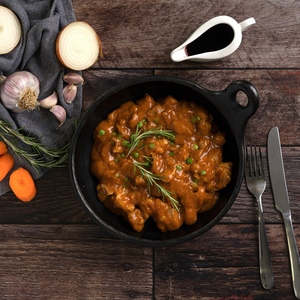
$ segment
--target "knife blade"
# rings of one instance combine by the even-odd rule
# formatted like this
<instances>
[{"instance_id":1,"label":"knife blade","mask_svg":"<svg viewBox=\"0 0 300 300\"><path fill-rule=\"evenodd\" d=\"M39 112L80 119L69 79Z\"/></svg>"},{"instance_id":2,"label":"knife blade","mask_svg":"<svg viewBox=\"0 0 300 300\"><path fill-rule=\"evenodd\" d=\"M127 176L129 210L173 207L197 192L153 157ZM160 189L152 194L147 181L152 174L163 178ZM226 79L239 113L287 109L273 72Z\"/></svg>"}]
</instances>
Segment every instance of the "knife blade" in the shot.
<instances>
[{"instance_id":1,"label":"knife blade","mask_svg":"<svg viewBox=\"0 0 300 300\"><path fill-rule=\"evenodd\" d=\"M276 209L281 212L284 222L286 233L287 239L290 258L292 278L294 292L296 297L300 300L300 267L299 256L296 242L294 234L291 216L288 193L285 176L284 167L282 156L279 132L278 128L274 126L270 131L268 135L267 146L268 160L269 172L273 196L275 204Z\"/></svg>"}]
</instances>

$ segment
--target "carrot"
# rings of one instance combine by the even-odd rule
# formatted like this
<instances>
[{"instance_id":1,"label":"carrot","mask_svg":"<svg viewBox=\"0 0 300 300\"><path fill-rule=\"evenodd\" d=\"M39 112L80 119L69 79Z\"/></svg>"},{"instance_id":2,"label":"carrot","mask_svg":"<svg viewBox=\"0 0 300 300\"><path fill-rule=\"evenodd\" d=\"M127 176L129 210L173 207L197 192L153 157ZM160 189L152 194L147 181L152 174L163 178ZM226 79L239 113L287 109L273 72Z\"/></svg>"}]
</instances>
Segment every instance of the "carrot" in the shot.
<instances>
[{"instance_id":1,"label":"carrot","mask_svg":"<svg viewBox=\"0 0 300 300\"><path fill-rule=\"evenodd\" d=\"M2 155L8 152L6 145L3 141L0 141L0 155Z\"/></svg>"},{"instance_id":2,"label":"carrot","mask_svg":"<svg viewBox=\"0 0 300 300\"><path fill-rule=\"evenodd\" d=\"M36 193L36 187L33 179L28 171L20 167L20 168L14 171L10 176L9 184L16 197L22 201L26 202L30 201L35 197Z\"/></svg>"},{"instance_id":3,"label":"carrot","mask_svg":"<svg viewBox=\"0 0 300 300\"><path fill-rule=\"evenodd\" d=\"M1 156L0 157L0 181L2 181L11 169L13 167L14 163L14 159L12 155L8 153L6 153Z\"/></svg>"}]
</instances>

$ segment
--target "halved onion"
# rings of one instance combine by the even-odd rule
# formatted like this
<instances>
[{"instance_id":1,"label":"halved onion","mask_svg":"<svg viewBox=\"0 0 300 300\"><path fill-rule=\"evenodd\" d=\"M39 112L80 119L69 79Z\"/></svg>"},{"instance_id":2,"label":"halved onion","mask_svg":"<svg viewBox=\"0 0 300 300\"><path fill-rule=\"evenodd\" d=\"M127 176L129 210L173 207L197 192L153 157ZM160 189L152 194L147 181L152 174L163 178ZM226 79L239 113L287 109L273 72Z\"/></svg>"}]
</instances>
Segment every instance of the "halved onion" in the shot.
<instances>
[{"instance_id":1,"label":"halved onion","mask_svg":"<svg viewBox=\"0 0 300 300\"><path fill-rule=\"evenodd\" d=\"M0 6L0 55L9 53L10 52L17 46L20 40L21 36L21 25L17 16L9 9L3 6Z\"/></svg>"},{"instance_id":2,"label":"halved onion","mask_svg":"<svg viewBox=\"0 0 300 300\"><path fill-rule=\"evenodd\" d=\"M97 61L99 57L103 57L102 52L102 47L100 39L93 28L85 22L81 21L76 21L65 26L59 34L56 41L56 50L57 56L61 63L68 68L72 70L81 71L86 69L93 65Z\"/></svg>"}]
</instances>

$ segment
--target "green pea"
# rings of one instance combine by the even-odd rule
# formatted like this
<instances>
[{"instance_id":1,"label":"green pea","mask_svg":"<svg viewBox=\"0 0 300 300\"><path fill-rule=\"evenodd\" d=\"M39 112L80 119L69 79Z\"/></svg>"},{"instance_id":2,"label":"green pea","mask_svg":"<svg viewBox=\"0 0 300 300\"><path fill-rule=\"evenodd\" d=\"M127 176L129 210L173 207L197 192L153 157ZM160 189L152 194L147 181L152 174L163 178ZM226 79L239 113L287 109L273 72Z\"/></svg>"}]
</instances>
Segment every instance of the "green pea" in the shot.
<instances>
[{"instance_id":1,"label":"green pea","mask_svg":"<svg viewBox=\"0 0 300 300\"><path fill-rule=\"evenodd\" d=\"M196 144L194 144L193 147L196 151L197 150L199 149L199 146Z\"/></svg>"},{"instance_id":2,"label":"green pea","mask_svg":"<svg viewBox=\"0 0 300 300\"><path fill-rule=\"evenodd\" d=\"M118 161L115 157L114 161L117 163Z\"/></svg>"},{"instance_id":3,"label":"green pea","mask_svg":"<svg viewBox=\"0 0 300 300\"><path fill-rule=\"evenodd\" d=\"M194 179L194 183L198 183L199 180L195 178Z\"/></svg>"},{"instance_id":4,"label":"green pea","mask_svg":"<svg viewBox=\"0 0 300 300\"><path fill-rule=\"evenodd\" d=\"M189 157L188 159L187 157L186 163L188 164L192 164L193 162L193 160Z\"/></svg>"},{"instance_id":5,"label":"green pea","mask_svg":"<svg viewBox=\"0 0 300 300\"><path fill-rule=\"evenodd\" d=\"M118 172L116 175L117 178L120 176Z\"/></svg>"},{"instance_id":6,"label":"green pea","mask_svg":"<svg viewBox=\"0 0 300 300\"><path fill-rule=\"evenodd\" d=\"M183 168L179 165L176 166L177 170L181 170Z\"/></svg>"},{"instance_id":7,"label":"green pea","mask_svg":"<svg viewBox=\"0 0 300 300\"><path fill-rule=\"evenodd\" d=\"M120 141L122 138L121 134L118 134L117 137Z\"/></svg>"},{"instance_id":8,"label":"green pea","mask_svg":"<svg viewBox=\"0 0 300 300\"><path fill-rule=\"evenodd\" d=\"M206 175L206 171L202 170L204 171L201 171L201 175Z\"/></svg>"},{"instance_id":9,"label":"green pea","mask_svg":"<svg viewBox=\"0 0 300 300\"><path fill-rule=\"evenodd\" d=\"M116 136L117 134L118 133L114 132L113 131L112 136Z\"/></svg>"},{"instance_id":10,"label":"green pea","mask_svg":"<svg viewBox=\"0 0 300 300\"><path fill-rule=\"evenodd\" d=\"M196 119L198 121L202 120L201 119L200 116L197 116Z\"/></svg>"},{"instance_id":11,"label":"green pea","mask_svg":"<svg viewBox=\"0 0 300 300\"><path fill-rule=\"evenodd\" d=\"M174 152L172 150L169 154L170 156L174 156Z\"/></svg>"},{"instance_id":12,"label":"green pea","mask_svg":"<svg viewBox=\"0 0 300 300\"><path fill-rule=\"evenodd\" d=\"M148 161L146 161L145 164L146 167L149 167L150 166L150 162Z\"/></svg>"},{"instance_id":13,"label":"green pea","mask_svg":"<svg viewBox=\"0 0 300 300\"><path fill-rule=\"evenodd\" d=\"M155 119L154 122L157 123L158 123L158 119Z\"/></svg>"},{"instance_id":14,"label":"green pea","mask_svg":"<svg viewBox=\"0 0 300 300\"><path fill-rule=\"evenodd\" d=\"M130 143L127 141L123 141L122 144L124 146L126 146Z\"/></svg>"},{"instance_id":15,"label":"green pea","mask_svg":"<svg viewBox=\"0 0 300 300\"><path fill-rule=\"evenodd\" d=\"M170 145L174 146L176 144L174 142L170 142Z\"/></svg>"},{"instance_id":16,"label":"green pea","mask_svg":"<svg viewBox=\"0 0 300 300\"><path fill-rule=\"evenodd\" d=\"M105 133L105 131L104 130L100 130L99 133L99 135L104 135Z\"/></svg>"},{"instance_id":17,"label":"green pea","mask_svg":"<svg viewBox=\"0 0 300 300\"><path fill-rule=\"evenodd\" d=\"M137 126L139 128L143 127L143 123L141 122L139 122Z\"/></svg>"},{"instance_id":18,"label":"green pea","mask_svg":"<svg viewBox=\"0 0 300 300\"><path fill-rule=\"evenodd\" d=\"M125 156L125 154L121 154L121 157L124 158Z\"/></svg>"},{"instance_id":19,"label":"green pea","mask_svg":"<svg viewBox=\"0 0 300 300\"><path fill-rule=\"evenodd\" d=\"M195 117L192 117L191 119L192 123L195 123Z\"/></svg>"},{"instance_id":20,"label":"green pea","mask_svg":"<svg viewBox=\"0 0 300 300\"><path fill-rule=\"evenodd\" d=\"M144 119L141 121L145 124L147 124L147 120L145 119Z\"/></svg>"},{"instance_id":21,"label":"green pea","mask_svg":"<svg viewBox=\"0 0 300 300\"><path fill-rule=\"evenodd\" d=\"M150 149L153 149L155 146L154 142L153 144L152 142L149 146Z\"/></svg>"},{"instance_id":22,"label":"green pea","mask_svg":"<svg viewBox=\"0 0 300 300\"><path fill-rule=\"evenodd\" d=\"M139 155L136 151L133 155L136 159Z\"/></svg>"}]
</instances>

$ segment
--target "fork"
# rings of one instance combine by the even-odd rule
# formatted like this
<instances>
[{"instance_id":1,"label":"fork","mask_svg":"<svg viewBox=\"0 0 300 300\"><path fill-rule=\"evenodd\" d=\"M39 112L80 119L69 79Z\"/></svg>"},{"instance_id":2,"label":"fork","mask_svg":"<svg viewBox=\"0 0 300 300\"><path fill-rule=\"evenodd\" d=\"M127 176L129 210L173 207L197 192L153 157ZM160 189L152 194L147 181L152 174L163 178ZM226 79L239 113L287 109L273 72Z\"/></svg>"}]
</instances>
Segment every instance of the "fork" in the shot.
<instances>
[{"instance_id":1,"label":"fork","mask_svg":"<svg viewBox=\"0 0 300 300\"><path fill-rule=\"evenodd\" d=\"M262 285L265 289L270 289L273 285L273 274L272 267L266 233L265 226L263 218L263 212L261 196L265 190L266 184L263 165L261 150L260 145L257 151L257 146L251 146L246 148L246 167L245 172L246 184L249 191L256 197L258 204L258 211L259 233L259 252L260 274Z\"/></svg>"}]
</instances>

